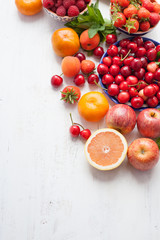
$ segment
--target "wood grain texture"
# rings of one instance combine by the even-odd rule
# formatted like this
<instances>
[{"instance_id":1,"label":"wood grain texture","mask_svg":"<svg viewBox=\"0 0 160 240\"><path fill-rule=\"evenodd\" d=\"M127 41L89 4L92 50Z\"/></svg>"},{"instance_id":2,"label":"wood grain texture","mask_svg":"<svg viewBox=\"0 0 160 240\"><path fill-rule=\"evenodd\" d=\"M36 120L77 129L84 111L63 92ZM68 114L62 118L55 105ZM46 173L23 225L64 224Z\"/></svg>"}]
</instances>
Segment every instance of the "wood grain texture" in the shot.
<instances>
[{"instance_id":1,"label":"wood grain texture","mask_svg":"<svg viewBox=\"0 0 160 240\"><path fill-rule=\"evenodd\" d=\"M60 64L62 59L54 55L51 45L51 36L55 29L63 27L63 23L56 22L44 12L32 17L25 17L18 13L13 0L9 3L1 5L0 21L4 31L0 31L0 60L1 64L0 71L1 75L0 86L0 161L0 240L90 240L113 240L117 239L122 240L135 239L156 240L160 238L160 190L159 186L160 178L160 163L151 171L142 173L134 169L125 161L120 167L110 172L100 172L88 165L84 155L84 142L78 139L71 139L68 131L70 124L69 113L71 111L74 119L93 131L105 126L104 122L90 124L81 119L78 114L76 106L69 106L60 101L60 89L54 90L49 83L52 75L61 73ZM109 17L109 2L101 1L100 7L104 16ZM156 29L146 36L159 41L160 37L160 23ZM133 133L127 136L128 143L140 136L135 128ZM82 89L82 93L97 88L89 87L87 83ZM65 78L63 86L72 83L70 79ZM125 36L121 35L119 39Z\"/></svg>"}]
</instances>

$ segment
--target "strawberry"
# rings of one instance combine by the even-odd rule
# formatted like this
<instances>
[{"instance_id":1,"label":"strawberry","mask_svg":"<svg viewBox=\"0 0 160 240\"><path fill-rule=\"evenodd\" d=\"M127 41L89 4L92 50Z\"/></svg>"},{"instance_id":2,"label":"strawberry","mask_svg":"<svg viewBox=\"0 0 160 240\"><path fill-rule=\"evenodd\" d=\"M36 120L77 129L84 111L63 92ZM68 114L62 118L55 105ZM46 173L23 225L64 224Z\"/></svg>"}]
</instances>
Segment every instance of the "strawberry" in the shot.
<instances>
[{"instance_id":1,"label":"strawberry","mask_svg":"<svg viewBox=\"0 0 160 240\"><path fill-rule=\"evenodd\" d=\"M136 15L138 10L137 9L134 5L130 4L127 8L125 8L123 12L126 18L131 18L135 15Z\"/></svg>"},{"instance_id":2,"label":"strawberry","mask_svg":"<svg viewBox=\"0 0 160 240\"><path fill-rule=\"evenodd\" d=\"M126 21L126 18L123 13L118 12L115 14L113 14L113 18L112 18L114 22L114 26L117 27L123 27L121 26L125 25Z\"/></svg>"},{"instance_id":3,"label":"strawberry","mask_svg":"<svg viewBox=\"0 0 160 240\"><path fill-rule=\"evenodd\" d=\"M159 4L156 2L152 3L154 4L154 12L159 13L160 13L160 4Z\"/></svg>"},{"instance_id":4,"label":"strawberry","mask_svg":"<svg viewBox=\"0 0 160 240\"><path fill-rule=\"evenodd\" d=\"M153 12L154 10L154 4L149 0L143 0L142 5L142 6L148 10L148 11Z\"/></svg>"},{"instance_id":5,"label":"strawberry","mask_svg":"<svg viewBox=\"0 0 160 240\"><path fill-rule=\"evenodd\" d=\"M140 9L138 11L138 15L139 19L145 18L145 19L150 17L150 13L146 8L142 7L140 7Z\"/></svg>"},{"instance_id":6,"label":"strawberry","mask_svg":"<svg viewBox=\"0 0 160 240\"><path fill-rule=\"evenodd\" d=\"M141 22L140 25L140 30L144 31L148 31L150 27L150 23L147 21L143 21L145 22Z\"/></svg>"},{"instance_id":7,"label":"strawberry","mask_svg":"<svg viewBox=\"0 0 160 240\"><path fill-rule=\"evenodd\" d=\"M129 0L118 0L118 4L122 7L129 7L127 6L131 3L130 2Z\"/></svg>"},{"instance_id":8,"label":"strawberry","mask_svg":"<svg viewBox=\"0 0 160 240\"><path fill-rule=\"evenodd\" d=\"M159 21L159 14L157 13L151 12L150 17L149 16L151 26L155 26Z\"/></svg>"},{"instance_id":9,"label":"strawberry","mask_svg":"<svg viewBox=\"0 0 160 240\"><path fill-rule=\"evenodd\" d=\"M139 27L139 23L136 19L132 18L130 20L129 18L126 22L126 26L125 24L126 30L129 34L130 33L136 33L138 31Z\"/></svg>"}]
</instances>

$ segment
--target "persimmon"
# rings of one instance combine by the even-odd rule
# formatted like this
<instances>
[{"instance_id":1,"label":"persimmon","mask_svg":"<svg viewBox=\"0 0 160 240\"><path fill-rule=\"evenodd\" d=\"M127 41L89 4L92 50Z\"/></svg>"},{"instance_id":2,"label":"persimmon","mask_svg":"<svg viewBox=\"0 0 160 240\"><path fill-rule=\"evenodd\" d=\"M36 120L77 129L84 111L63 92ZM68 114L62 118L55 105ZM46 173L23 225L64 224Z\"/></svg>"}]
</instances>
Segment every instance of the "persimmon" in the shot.
<instances>
[{"instance_id":1,"label":"persimmon","mask_svg":"<svg viewBox=\"0 0 160 240\"><path fill-rule=\"evenodd\" d=\"M34 15L38 13L42 10L42 4L41 0L15 0L15 3L19 12L24 15L31 16L29 15Z\"/></svg>"}]
</instances>

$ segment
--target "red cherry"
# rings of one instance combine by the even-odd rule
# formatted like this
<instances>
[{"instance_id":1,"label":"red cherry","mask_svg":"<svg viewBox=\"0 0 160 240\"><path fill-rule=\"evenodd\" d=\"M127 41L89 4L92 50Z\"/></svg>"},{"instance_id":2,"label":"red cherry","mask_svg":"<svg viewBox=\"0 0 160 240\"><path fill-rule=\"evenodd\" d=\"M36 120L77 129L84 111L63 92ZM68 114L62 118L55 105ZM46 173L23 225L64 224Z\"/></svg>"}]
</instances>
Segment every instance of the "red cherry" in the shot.
<instances>
[{"instance_id":1,"label":"red cherry","mask_svg":"<svg viewBox=\"0 0 160 240\"><path fill-rule=\"evenodd\" d=\"M154 62L150 62L149 64L148 62L147 68L148 72L150 72L155 73L158 68L158 65Z\"/></svg>"},{"instance_id":2,"label":"red cherry","mask_svg":"<svg viewBox=\"0 0 160 240\"><path fill-rule=\"evenodd\" d=\"M93 53L96 57L101 58L102 57L104 53L104 49L100 46L98 46L94 49Z\"/></svg>"},{"instance_id":3,"label":"red cherry","mask_svg":"<svg viewBox=\"0 0 160 240\"><path fill-rule=\"evenodd\" d=\"M150 72L146 72L145 74L145 78L144 76L146 82L149 84L153 82L154 77L154 73Z\"/></svg>"},{"instance_id":4,"label":"red cherry","mask_svg":"<svg viewBox=\"0 0 160 240\"><path fill-rule=\"evenodd\" d=\"M77 125L72 125L69 130L70 130L70 135L71 133L72 137L76 137L79 136L80 132L80 127Z\"/></svg>"},{"instance_id":5,"label":"red cherry","mask_svg":"<svg viewBox=\"0 0 160 240\"><path fill-rule=\"evenodd\" d=\"M132 72L130 67L128 66L124 66L120 69L120 73L125 77L129 77L127 76L131 75Z\"/></svg>"},{"instance_id":6,"label":"red cherry","mask_svg":"<svg viewBox=\"0 0 160 240\"><path fill-rule=\"evenodd\" d=\"M136 52L138 48L136 43L135 42L131 42L127 45L127 49L132 51L131 52L131 53L135 53Z\"/></svg>"},{"instance_id":7,"label":"red cherry","mask_svg":"<svg viewBox=\"0 0 160 240\"><path fill-rule=\"evenodd\" d=\"M138 47L144 46L143 45L143 38L139 36L136 37L131 40L136 43Z\"/></svg>"},{"instance_id":8,"label":"red cherry","mask_svg":"<svg viewBox=\"0 0 160 240\"><path fill-rule=\"evenodd\" d=\"M141 108L143 106L144 102L143 98L138 96L139 97L134 97L131 99L131 103L132 107L137 108Z\"/></svg>"},{"instance_id":9,"label":"red cherry","mask_svg":"<svg viewBox=\"0 0 160 240\"><path fill-rule=\"evenodd\" d=\"M111 67L112 62L112 58L108 56L106 57L104 57L102 61L103 61L103 63L109 67L110 65Z\"/></svg>"},{"instance_id":10,"label":"red cherry","mask_svg":"<svg viewBox=\"0 0 160 240\"><path fill-rule=\"evenodd\" d=\"M160 69L159 67L156 71L154 76L157 81L160 81Z\"/></svg>"},{"instance_id":11,"label":"red cherry","mask_svg":"<svg viewBox=\"0 0 160 240\"><path fill-rule=\"evenodd\" d=\"M99 64L97 68L97 72L101 75L103 75L107 73L108 73L108 66L107 66L104 64Z\"/></svg>"},{"instance_id":12,"label":"red cherry","mask_svg":"<svg viewBox=\"0 0 160 240\"><path fill-rule=\"evenodd\" d=\"M74 83L78 86L80 86L84 84L85 83L85 79L83 75L81 74L77 74L74 78Z\"/></svg>"},{"instance_id":13,"label":"red cherry","mask_svg":"<svg viewBox=\"0 0 160 240\"><path fill-rule=\"evenodd\" d=\"M144 90L144 95L148 97L151 97L155 95L156 93L156 88L155 90L154 86L149 85L145 87Z\"/></svg>"},{"instance_id":14,"label":"red cherry","mask_svg":"<svg viewBox=\"0 0 160 240\"><path fill-rule=\"evenodd\" d=\"M160 50L160 45L157 45L156 47L156 51L159 52Z\"/></svg>"},{"instance_id":15,"label":"red cherry","mask_svg":"<svg viewBox=\"0 0 160 240\"><path fill-rule=\"evenodd\" d=\"M143 80L139 80L137 86L136 85L137 90L139 90L144 89L147 85L145 81Z\"/></svg>"},{"instance_id":16,"label":"red cherry","mask_svg":"<svg viewBox=\"0 0 160 240\"><path fill-rule=\"evenodd\" d=\"M118 47L114 45L110 45L107 51L107 52L109 56L113 57L117 55L118 55Z\"/></svg>"},{"instance_id":17,"label":"red cherry","mask_svg":"<svg viewBox=\"0 0 160 240\"><path fill-rule=\"evenodd\" d=\"M121 60L122 59L118 56L116 56L112 58L112 64L113 64L117 65L121 67L123 63Z\"/></svg>"},{"instance_id":18,"label":"red cherry","mask_svg":"<svg viewBox=\"0 0 160 240\"><path fill-rule=\"evenodd\" d=\"M136 85L138 82L138 78L135 76L130 75L130 77L129 75L126 79L128 85Z\"/></svg>"},{"instance_id":19,"label":"red cherry","mask_svg":"<svg viewBox=\"0 0 160 240\"><path fill-rule=\"evenodd\" d=\"M141 78L142 80L144 76L146 71L145 70L144 68L140 68L137 72L136 70L135 73L134 73L136 77L140 80Z\"/></svg>"},{"instance_id":20,"label":"red cherry","mask_svg":"<svg viewBox=\"0 0 160 240\"><path fill-rule=\"evenodd\" d=\"M51 85L55 87L56 87L60 86L63 82L63 81L62 77L58 76L59 75L54 75L53 77L52 75L51 81Z\"/></svg>"},{"instance_id":21,"label":"red cherry","mask_svg":"<svg viewBox=\"0 0 160 240\"><path fill-rule=\"evenodd\" d=\"M80 131L80 135L83 139L87 140L91 135L91 131L88 129L82 129L84 130Z\"/></svg>"},{"instance_id":22,"label":"red cherry","mask_svg":"<svg viewBox=\"0 0 160 240\"><path fill-rule=\"evenodd\" d=\"M160 102L160 91L158 91L156 97L157 95L157 98Z\"/></svg>"},{"instance_id":23,"label":"red cherry","mask_svg":"<svg viewBox=\"0 0 160 240\"><path fill-rule=\"evenodd\" d=\"M83 53L79 52L75 54L75 58L76 56L80 61L81 62L86 59L85 55Z\"/></svg>"},{"instance_id":24,"label":"red cherry","mask_svg":"<svg viewBox=\"0 0 160 240\"><path fill-rule=\"evenodd\" d=\"M115 83L119 85L121 82L125 81L124 77L122 75L118 74L115 78Z\"/></svg>"},{"instance_id":25,"label":"red cherry","mask_svg":"<svg viewBox=\"0 0 160 240\"><path fill-rule=\"evenodd\" d=\"M131 63L131 67L134 71L138 71L141 67L142 69L142 63L140 59L138 58L134 58L132 62Z\"/></svg>"},{"instance_id":26,"label":"red cherry","mask_svg":"<svg viewBox=\"0 0 160 240\"><path fill-rule=\"evenodd\" d=\"M108 85L114 82L114 77L110 74L106 74L105 75L104 74L102 78L102 82L104 85Z\"/></svg>"},{"instance_id":27,"label":"red cherry","mask_svg":"<svg viewBox=\"0 0 160 240\"><path fill-rule=\"evenodd\" d=\"M123 103L123 104L128 102L130 98L130 96L128 92L124 91L123 91L119 93L117 99L118 97L118 101L121 103Z\"/></svg>"},{"instance_id":28,"label":"red cherry","mask_svg":"<svg viewBox=\"0 0 160 240\"><path fill-rule=\"evenodd\" d=\"M113 76L119 75L118 74L120 70L120 67L118 65L112 64L114 65L111 65L109 69L109 73Z\"/></svg>"},{"instance_id":29,"label":"red cherry","mask_svg":"<svg viewBox=\"0 0 160 240\"><path fill-rule=\"evenodd\" d=\"M134 97L138 95L138 92L136 88L134 87L130 87L128 93L129 91L130 96L133 97Z\"/></svg>"},{"instance_id":30,"label":"red cherry","mask_svg":"<svg viewBox=\"0 0 160 240\"><path fill-rule=\"evenodd\" d=\"M125 91L129 90L129 87L127 81L124 81L119 84L119 88L120 90Z\"/></svg>"},{"instance_id":31,"label":"red cherry","mask_svg":"<svg viewBox=\"0 0 160 240\"><path fill-rule=\"evenodd\" d=\"M87 80L89 84L95 84L96 81L98 84L99 80L99 79L97 75L95 74L91 74L90 76L89 74L88 80Z\"/></svg>"},{"instance_id":32,"label":"red cherry","mask_svg":"<svg viewBox=\"0 0 160 240\"><path fill-rule=\"evenodd\" d=\"M134 58L133 56L128 56L128 57L124 59L123 64L124 62L124 65L130 66L130 65Z\"/></svg>"},{"instance_id":33,"label":"red cherry","mask_svg":"<svg viewBox=\"0 0 160 240\"><path fill-rule=\"evenodd\" d=\"M149 97L146 102L148 106L153 108L157 106L159 101L158 102L158 98L155 96L151 96L153 97Z\"/></svg>"},{"instance_id":34,"label":"red cherry","mask_svg":"<svg viewBox=\"0 0 160 240\"><path fill-rule=\"evenodd\" d=\"M108 34L106 37L106 43L110 45L111 44L115 43L117 40L117 36L114 34Z\"/></svg>"},{"instance_id":35,"label":"red cherry","mask_svg":"<svg viewBox=\"0 0 160 240\"><path fill-rule=\"evenodd\" d=\"M112 96L115 96L119 94L119 86L117 84L113 83L109 85L108 88L108 94Z\"/></svg>"},{"instance_id":36,"label":"red cherry","mask_svg":"<svg viewBox=\"0 0 160 240\"><path fill-rule=\"evenodd\" d=\"M136 52L136 57L141 58L139 57L143 57L146 53L147 52L145 48L143 47L138 47L137 51Z\"/></svg>"},{"instance_id":37,"label":"red cherry","mask_svg":"<svg viewBox=\"0 0 160 240\"><path fill-rule=\"evenodd\" d=\"M119 44L119 46L123 48L127 48L127 46L130 42L130 40L128 39L122 39Z\"/></svg>"},{"instance_id":38,"label":"red cherry","mask_svg":"<svg viewBox=\"0 0 160 240\"><path fill-rule=\"evenodd\" d=\"M153 61L155 60L157 56L157 52L156 49L150 48L152 49L148 49L146 55L148 59L148 60Z\"/></svg>"},{"instance_id":39,"label":"red cherry","mask_svg":"<svg viewBox=\"0 0 160 240\"><path fill-rule=\"evenodd\" d=\"M119 51L119 55L123 57L125 57L127 55L128 51L126 48L121 48Z\"/></svg>"},{"instance_id":40,"label":"red cherry","mask_svg":"<svg viewBox=\"0 0 160 240\"><path fill-rule=\"evenodd\" d=\"M154 84L149 84L155 88L156 92L157 93L160 89L158 85L153 83Z\"/></svg>"},{"instance_id":41,"label":"red cherry","mask_svg":"<svg viewBox=\"0 0 160 240\"><path fill-rule=\"evenodd\" d=\"M144 55L144 57L141 57L140 60L142 64L142 68L146 68L148 63L147 59Z\"/></svg>"},{"instance_id":42,"label":"red cherry","mask_svg":"<svg viewBox=\"0 0 160 240\"><path fill-rule=\"evenodd\" d=\"M147 40L149 41L144 42L144 48L147 50L153 48L155 48L155 44L151 41Z\"/></svg>"}]
</instances>

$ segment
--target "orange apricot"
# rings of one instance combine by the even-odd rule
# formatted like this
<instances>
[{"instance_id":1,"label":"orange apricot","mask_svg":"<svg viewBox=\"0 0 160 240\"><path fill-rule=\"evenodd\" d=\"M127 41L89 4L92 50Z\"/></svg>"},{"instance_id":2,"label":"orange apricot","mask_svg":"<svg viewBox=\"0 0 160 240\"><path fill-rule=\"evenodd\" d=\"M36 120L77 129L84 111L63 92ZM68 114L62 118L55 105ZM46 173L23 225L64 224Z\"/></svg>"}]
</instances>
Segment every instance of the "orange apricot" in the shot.
<instances>
[{"instance_id":1,"label":"orange apricot","mask_svg":"<svg viewBox=\"0 0 160 240\"><path fill-rule=\"evenodd\" d=\"M79 59L76 57L71 56L67 56L63 58L61 65L62 71L65 76L69 77L73 77L78 74L80 70L80 65L81 67Z\"/></svg>"}]
</instances>

